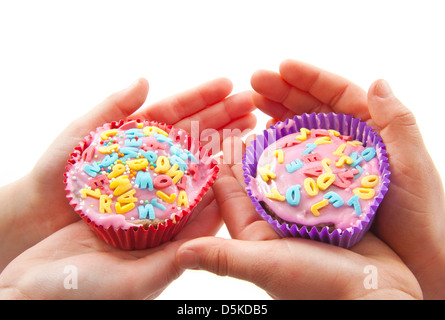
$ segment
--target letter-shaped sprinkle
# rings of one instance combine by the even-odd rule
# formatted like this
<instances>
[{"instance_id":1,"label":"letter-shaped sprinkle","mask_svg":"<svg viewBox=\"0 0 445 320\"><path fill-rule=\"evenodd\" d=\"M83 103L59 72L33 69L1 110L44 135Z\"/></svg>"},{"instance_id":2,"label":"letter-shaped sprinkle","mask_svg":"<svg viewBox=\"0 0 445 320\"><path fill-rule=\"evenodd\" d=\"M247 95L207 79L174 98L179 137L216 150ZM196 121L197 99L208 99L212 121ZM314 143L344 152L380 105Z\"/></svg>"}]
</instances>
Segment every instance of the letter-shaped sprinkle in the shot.
<instances>
[{"instance_id":1,"label":"letter-shaped sprinkle","mask_svg":"<svg viewBox=\"0 0 445 320\"><path fill-rule=\"evenodd\" d=\"M265 196L270 199L281 201L285 201L287 199L283 196L282 196L276 188L272 188L271 191L272 192L265 195Z\"/></svg>"},{"instance_id":2,"label":"letter-shaped sprinkle","mask_svg":"<svg viewBox=\"0 0 445 320\"><path fill-rule=\"evenodd\" d=\"M313 215L318 217L320 214L319 210L325 207L329 204L329 201L326 199L324 199L319 202L314 204L311 208L311 213L312 211Z\"/></svg>"},{"instance_id":3,"label":"letter-shaped sprinkle","mask_svg":"<svg viewBox=\"0 0 445 320\"><path fill-rule=\"evenodd\" d=\"M276 176L276 174L269 169L271 168L270 164L266 164L263 168L259 168L259 172L262 178L265 182L269 181L269 177L271 179L274 179Z\"/></svg>"}]
</instances>

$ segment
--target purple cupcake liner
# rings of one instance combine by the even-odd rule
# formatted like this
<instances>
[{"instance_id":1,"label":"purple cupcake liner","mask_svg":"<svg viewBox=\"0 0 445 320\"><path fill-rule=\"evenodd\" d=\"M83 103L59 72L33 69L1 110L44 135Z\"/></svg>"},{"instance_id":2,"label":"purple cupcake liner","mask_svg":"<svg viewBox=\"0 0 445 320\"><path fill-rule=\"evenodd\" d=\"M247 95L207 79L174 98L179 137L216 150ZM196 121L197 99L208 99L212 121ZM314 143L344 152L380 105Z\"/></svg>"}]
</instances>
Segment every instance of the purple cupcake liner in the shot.
<instances>
[{"instance_id":1,"label":"purple cupcake liner","mask_svg":"<svg viewBox=\"0 0 445 320\"><path fill-rule=\"evenodd\" d=\"M345 248L349 248L359 242L364 235L370 228L374 219L376 212L388 189L390 173L386 147L382 140L373 129L359 119L355 118L351 115L332 113L305 113L301 115L297 115L292 119L287 119L283 122L279 122L268 129L263 131L263 135L257 135L256 139L246 148L246 152L243 156L243 168L247 193L261 217L270 224L277 233L282 237L298 237L320 241ZM299 227L295 224L280 223L269 215L266 212L253 194L249 186L250 180L256 177L258 160L263 152L270 144L287 135L298 132L303 127L309 129L333 129L346 136L351 136L353 140L357 140L362 142L364 146L372 146L375 148L382 180L382 186L380 191L376 196L367 213L363 220L360 221L360 225L344 230L336 229L329 233L328 226L319 230L314 227Z\"/></svg>"}]
</instances>

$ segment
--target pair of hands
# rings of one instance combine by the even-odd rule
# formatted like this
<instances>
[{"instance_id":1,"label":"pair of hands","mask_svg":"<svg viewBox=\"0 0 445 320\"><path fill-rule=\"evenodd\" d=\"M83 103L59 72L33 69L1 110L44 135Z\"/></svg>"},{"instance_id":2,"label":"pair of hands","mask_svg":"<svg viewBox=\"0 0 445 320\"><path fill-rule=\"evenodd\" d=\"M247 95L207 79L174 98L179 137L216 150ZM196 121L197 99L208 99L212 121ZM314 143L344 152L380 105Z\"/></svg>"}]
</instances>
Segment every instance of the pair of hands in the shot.
<instances>
[{"instance_id":1,"label":"pair of hands","mask_svg":"<svg viewBox=\"0 0 445 320\"><path fill-rule=\"evenodd\" d=\"M194 239L182 245L177 252L177 262L184 268L204 269L219 275L230 276L249 281L266 290L275 299L367 299L445 298L445 250L443 246L445 235L445 217L444 192L441 179L426 149L412 113L395 97L387 83L382 80L374 82L367 92L344 78L298 61L287 60L281 64L279 72L259 71L252 76L251 83L254 90L253 100L257 107L272 117L268 125L305 112L343 112L360 118L378 131L386 144L390 162L391 184L388 192L380 207L372 230L356 245L348 250L305 239L289 238L281 239L257 214L245 192L241 163L223 167L213 187L217 202L232 239L219 239L212 237Z\"/></svg>"},{"instance_id":2,"label":"pair of hands","mask_svg":"<svg viewBox=\"0 0 445 320\"><path fill-rule=\"evenodd\" d=\"M0 227L2 238L1 253L0 297L41 299L46 298L71 299L131 299L154 298L187 268L205 269L220 275L227 275L250 281L267 291L272 297L282 299L305 298L421 298L423 293L426 297L439 297L444 294L445 279L441 274L445 261L441 245L445 228L441 218L444 210L443 191L440 178L429 158L412 114L397 100L383 81L375 82L367 93L346 79L300 62L288 60L281 64L279 73L258 70L250 80L256 93L244 92L229 96L233 85L226 79L217 79L185 92L143 108L148 91L148 83L142 78L128 88L111 96L84 116L73 122L53 143L30 174L1 190L0 201L6 204ZM189 130L191 120L200 121L200 131L209 128L238 128L242 130L255 127L256 119L251 113L256 106L275 119L282 120L302 112L345 112L365 120L379 131L387 146L391 165L391 187L380 209L372 231L350 250L302 239L280 239L265 221L260 220L244 190L241 164L221 165L219 178L197 207L189 223L174 240L155 248L137 251L121 251L106 245L74 214L66 199L62 178L68 154L89 131L106 122L124 118L139 118L154 119ZM77 290L65 290L66 266L76 266L79 286ZM364 268L370 265L378 272L378 289L366 290ZM224 221L233 239L224 240L213 237ZM7 201L25 187L29 190L27 199ZM53 164L52 170L43 165L49 161ZM416 186L416 193L412 192L413 182Z\"/></svg>"},{"instance_id":3,"label":"pair of hands","mask_svg":"<svg viewBox=\"0 0 445 320\"><path fill-rule=\"evenodd\" d=\"M191 121L200 121L200 131L209 128L253 128L257 119L251 112L254 108L250 92L244 92L229 96L232 90L232 83L226 79L217 79L143 108L148 91L148 82L144 79L140 79L128 88L112 95L85 115L71 123L55 140L36 165L30 174L0 190L0 202L6 205L1 215L0 232L0 271L0 298L61 299L131 299L154 298L184 271L175 262L175 254L181 243L192 238L216 234L223 223L211 189L196 208L189 222L175 239L156 248L136 251L125 251L116 249L104 243L79 218L67 201L63 176L69 155L78 144L91 130L108 122L120 119L155 119L189 131ZM75 276L79 287L75 290L65 290L65 281ZM17 198L16 194L26 194L28 197Z\"/></svg>"}]
</instances>

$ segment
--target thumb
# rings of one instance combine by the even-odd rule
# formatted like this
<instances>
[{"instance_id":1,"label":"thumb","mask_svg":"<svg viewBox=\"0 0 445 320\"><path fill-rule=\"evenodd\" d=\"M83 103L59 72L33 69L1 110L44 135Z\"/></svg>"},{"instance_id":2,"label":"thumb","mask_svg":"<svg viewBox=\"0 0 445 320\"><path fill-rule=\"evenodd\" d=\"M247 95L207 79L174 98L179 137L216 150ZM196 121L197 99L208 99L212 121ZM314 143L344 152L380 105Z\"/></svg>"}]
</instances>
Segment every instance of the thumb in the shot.
<instances>
[{"instance_id":1,"label":"thumb","mask_svg":"<svg viewBox=\"0 0 445 320\"><path fill-rule=\"evenodd\" d=\"M61 140L70 137L73 139L72 146L68 146L71 150L78 142L78 141L87 135L92 130L105 123L128 118L133 113L145 103L149 88L148 80L140 78L128 87L112 94L103 101L94 107L85 114L75 120L62 132L57 140Z\"/></svg>"},{"instance_id":2,"label":"thumb","mask_svg":"<svg viewBox=\"0 0 445 320\"><path fill-rule=\"evenodd\" d=\"M108 97L105 100L88 112L87 116L83 117L82 120L85 121L89 119L92 123L88 127L94 128L106 122L109 122L117 120L125 119L142 106L146 99L148 93L149 87L148 81L144 78L139 78L128 87L112 94Z\"/></svg>"},{"instance_id":3,"label":"thumb","mask_svg":"<svg viewBox=\"0 0 445 320\"><path fill-rule=\"evenodd\" d=\"M426 178L430 180L431 175L437 175L434 164L423 141L421 133L413 113L396 98L389 85L385 80L377 80L371 86L368 93L368 104L369 110L372 120L379 131L388 151L393 173L392 180L403 179L404 183L408 181L405 178L413 179L410 183L422 181Z\"/></svg>"},{"instance_id":4,"label":"thumb","mask_svg":"<svg viewBox=\"0 0 445 320\"><path fill-rule=\"evenodd\" d=\"M371 86L368 93L368 104L370 115L386 146L388 152L392 173L391 180L395 183L402 187L415 183L419 185L423 182L428 186L427 181L431 180L431 176L437 174L432 160L423 141L421 133L413 113L396 98L389 85L385 80L377 80Z\"/></svg>"},{"instance_id":5,"label":"thumb","mask_svg":"<svg viewBox=\"0 0 445 320\"><path fill-rule=\"evenodd\" d=\"M263 256L265 246L258 246L254 248L256 242L231 239L225 239L214 237L204 237L189 241L182 245L178 250L176 254L176 260L179 266L186 269L199 269L206 270L220 276L229 276L248 281L255 282L256 274L264 274L264 270L257 270L265 265L255 263L259 256Z\"/></svg>"},{"instance_id":6,"label":"thumb","mask_svg":"<svg viewBox=\"0 0 445 320\"><path fill-rule=\"evenodd\" d=\"M411 230L441 230L439 225L443 225L443 220L438 217L443 211L444 198L442 181L433 161L428 152L413 114L396 98L387 82L383 80L377 80L371 86L368 93L368 104L370 115L386 146L389 156L391 175L391 183L387 197L392 201L384 201L379 208L381 214L376 220L376 232L405 260L412 255L414 246L420 243L424 244L428 237L427 233L416 233ZM404 222L403 227L394 232L393 226L400 224L401 218ZM440 241L433 240L433 244ZM410 241L408 246L405 241ZM439 231L430 232L434 234Z\"/></svg>"},{"instance_id":7,"label":"thumb","mask_svg":"<svg viewBox=\"0 0 445 320\"><path fill-rule=\"evenodd\" d=\"M316 299L346 297L349 293L349 281L361 284L362 270L349 259L345 263L343 256L347 250L304 239L278 239L263 241L250 241L209 237L203 237L186 242L178 250L176 254L176 262L181 268L206 270L220 276L228 276L251 282L264 290L275 299ZM325 290L326 286L331 287L329 291ZM339 281L340 277L343 281Z\"/></svg>"},{"instance_id":8,"label":"thumb","mask_svg":"<svg viewBox=\"0 0 445 320\"><path fill-rule=\"evenodd\" d=\"M393 93L388 83L384 80L377 80L371 86L368 92L368 100L369 112L374 123L379 130L380 134L388 148L394 148L393 153L402 154L413 151L414 154L419 152L419 148L424 148L423 141L413 113L399 101Z\"/></svg>"}]
</instances>

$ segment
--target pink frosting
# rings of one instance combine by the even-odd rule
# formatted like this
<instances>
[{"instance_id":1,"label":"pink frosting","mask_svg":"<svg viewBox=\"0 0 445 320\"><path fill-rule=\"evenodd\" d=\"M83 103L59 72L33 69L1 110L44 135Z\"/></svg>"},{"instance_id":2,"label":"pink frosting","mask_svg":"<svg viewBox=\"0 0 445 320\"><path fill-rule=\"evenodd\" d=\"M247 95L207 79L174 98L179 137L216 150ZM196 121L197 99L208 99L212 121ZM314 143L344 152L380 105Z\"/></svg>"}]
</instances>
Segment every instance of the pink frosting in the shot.
<instances>
[{"instance_id":1,"label":"pink frosting","mask_svg":"<svg viewBox=\"0 0 445 320\"><path fill-rule=\"evenodd\" d=\"M308 133L305 141L300 133L287 135L267 147L262 154L258 161L256 178L251 180L249 186L254 196L260 201L264 201L276 215L287 222L310 226L325 224L332 224L337 228L343 230L357 225L359 220L364 218L375 196L380 192L381 182L377 158L373 154L373 147L365 147L345 136L340 136L337 132L317 129ZM311 177L315 183L319 176L331 171L336 180L324 190L317 186L319 192L315 195L310 195L304 186L304 180ZM353 189L360 190L373 189L375 195L370 198L356 196ZM368 187L363 186L363 178L375 174L378 178L378 182L371 187L365 183ZM336 162L340 160L342 156L347 156L355 161L351 164L345 163L340 166L336 166ZM268 172L267 183L261 174L261 169L271 167ZM318 215L314 214L310 207L318 203L323 203L318 209ZM270 195L275 187L279 199L271 199ZM334 200L337 195L341 199L336 203L338 207L334 206ZM286 194L292 186L293 193ZM282 163L279 163L279 156L283 156ZM353 200L357 201L359 205L354 205ZM324 139L328 143L322 144ZM300 140L296 139L300 135Z\"/></svg>"},{"instance_id":2,"label":"pink frosting","mask_svg":"<svg viewBox=\"0 0 445 320\"><path fill-rule=\"evenodd\" d=\"M134 121L126 123L112 132L108 124L98 129L93 133L90 145L86 148L79 161L72 165L67 174L66 184L77 204L76 208L89 217L93 222L106 228L110 227L126 229L140 225L148 219L158 221L173 219L175 215L181 216L183 210L187 210L192 203L197 200L202 188L206 188L209 172L207 163L201 160L198 148L192 152L186 147L191 142L185 131L178 129L165 127L159 131L160 127ZM103 209L108 208L105 212L100 212L101 201L87 190L108 197L108 205L102 204ZM123 187L124 192L119 192L113 182L119 178L130 183L120 183ZM162 156L169 160L167 164L164 160L164 169L156 173L156 168ZM125 172L116 171L113 178L113 168L119 164L125 166ZM159 196L159 191L163 192L166 196ZM105 149L109 147L109 153L104 153ZM117 213L120 205L122 213Z\"/></svg>"}]
</instances>

